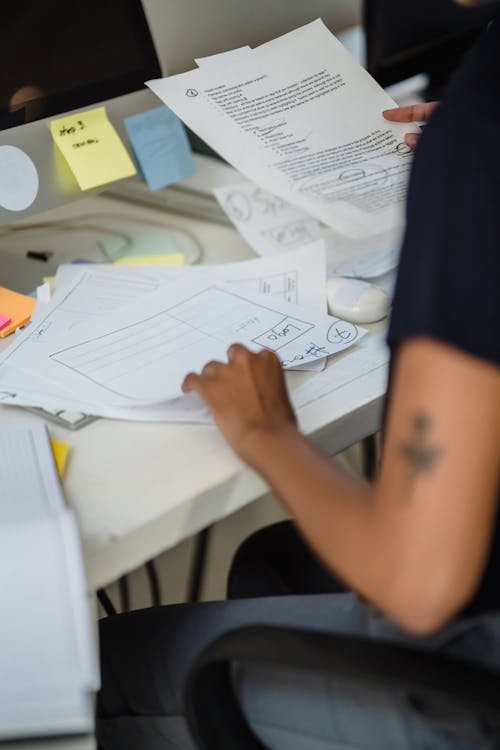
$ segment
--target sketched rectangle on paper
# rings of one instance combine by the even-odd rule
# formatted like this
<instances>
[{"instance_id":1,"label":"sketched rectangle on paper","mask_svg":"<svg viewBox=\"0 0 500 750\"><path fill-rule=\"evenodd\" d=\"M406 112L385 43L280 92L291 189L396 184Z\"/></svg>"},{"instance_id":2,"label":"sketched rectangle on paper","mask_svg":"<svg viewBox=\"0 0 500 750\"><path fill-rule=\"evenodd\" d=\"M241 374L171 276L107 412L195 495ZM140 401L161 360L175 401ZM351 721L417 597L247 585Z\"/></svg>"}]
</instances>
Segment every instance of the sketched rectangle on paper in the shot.
<instances>
[{"instance_id":1,"label":"sketched rectangle on paper","mask_svg":"<svg viewBox=\"0 0 500 750\"><path fill-rule=\"evenodd\" d=\"M253 340L256 344L276 352L288 344L314 328L312 324L295 318L287 317L281 320L271 328Z\"/></svg>"}]
</instances>

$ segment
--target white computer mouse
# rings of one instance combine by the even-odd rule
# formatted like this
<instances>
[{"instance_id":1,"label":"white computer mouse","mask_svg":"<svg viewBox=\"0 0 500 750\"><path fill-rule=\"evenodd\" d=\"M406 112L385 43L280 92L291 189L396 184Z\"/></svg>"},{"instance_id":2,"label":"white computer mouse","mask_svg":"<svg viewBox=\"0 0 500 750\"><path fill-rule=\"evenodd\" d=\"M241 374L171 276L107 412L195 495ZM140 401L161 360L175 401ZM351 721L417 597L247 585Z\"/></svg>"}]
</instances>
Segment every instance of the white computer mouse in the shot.
<instances>
[{"instance_id":1,"label":"white computer mouse","mask_svg":"<svg viewBox=\"0 0 500 750\"><path fill-rule=\"evenodd\" d=\"M334 277L327 280L327 301L330 314L354 323L372 323L387 317L390 301L388 295L380 288L368 282L359 279L339 277Z\"/></svg>"}]
</instances>

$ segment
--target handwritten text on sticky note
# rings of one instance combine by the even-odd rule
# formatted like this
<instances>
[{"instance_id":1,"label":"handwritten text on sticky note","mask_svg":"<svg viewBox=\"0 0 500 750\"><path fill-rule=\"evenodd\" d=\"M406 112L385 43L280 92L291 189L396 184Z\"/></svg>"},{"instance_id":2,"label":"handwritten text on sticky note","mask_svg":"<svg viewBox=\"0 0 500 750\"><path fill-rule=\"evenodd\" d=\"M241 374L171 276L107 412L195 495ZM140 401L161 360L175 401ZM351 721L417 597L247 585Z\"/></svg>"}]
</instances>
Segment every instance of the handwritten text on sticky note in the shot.
<instances>
[{"instance_id":1,"label":"handwritten text on sticky note","mask_svg":"<svg viewBox=\"0 0 500 750\"><path fill-rule=\"evenodd\" d=\"M50 121L50 128L54 141L66 160L82 190L93 188L135 174L136 170L126 149L108 117L104 106L95 109Z\"/></svg>"},{"instance_id":2,"label":"handwritten text on sticky note","mask_svg":"<svg viewBox=\"0 0 500 750\"><path fill-rule=\"evenodd\" d=\"M174 113L166 105L125 118L124 123L140 168L151 190L155 190L174 183L193 174L195 169L190 147L183 125Z\"/></svg>"}]
</instances>

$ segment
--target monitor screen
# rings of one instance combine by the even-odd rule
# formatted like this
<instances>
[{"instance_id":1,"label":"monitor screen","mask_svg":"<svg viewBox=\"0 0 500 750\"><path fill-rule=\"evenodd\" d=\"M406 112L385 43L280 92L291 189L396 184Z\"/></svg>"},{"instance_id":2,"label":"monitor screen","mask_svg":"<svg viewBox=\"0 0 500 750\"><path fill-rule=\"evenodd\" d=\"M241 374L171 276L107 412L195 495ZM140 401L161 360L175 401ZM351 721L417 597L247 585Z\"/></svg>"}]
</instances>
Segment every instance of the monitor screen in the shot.
<instances>
[{"instance_id":1,"label":"monitor screen","mask_svg":"<svg viewBox=\"0 0 500 750\"><path fill-rule=\"evenodd\" d=\"M162 74L140 0L86 0L83 5L52 0L25 0L18 3L4 3L1 11L2 27L2 43L0 47L0 69L9 73L0 77L0 130L85 106L143 88L144 81Z\"/></svg>"}]
</instances>

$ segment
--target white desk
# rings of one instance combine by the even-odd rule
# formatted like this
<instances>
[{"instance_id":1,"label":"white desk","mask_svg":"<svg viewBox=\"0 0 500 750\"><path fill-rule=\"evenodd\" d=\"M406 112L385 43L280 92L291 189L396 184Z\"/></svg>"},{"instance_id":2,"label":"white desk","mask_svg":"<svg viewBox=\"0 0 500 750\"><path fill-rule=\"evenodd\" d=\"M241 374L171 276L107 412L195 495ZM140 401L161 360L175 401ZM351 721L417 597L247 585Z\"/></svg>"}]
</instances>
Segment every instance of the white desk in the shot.
<instances>
[{"instance_id":1,"label":"white desk","mask_svg":"<svg viewBox=\"0 0 500 750\"><path fill-rule=\"evenodd\" d=\"M82 538L89 589L94 590L105 585L207 526L263 495L267 490L263 481L241 463L224 442L215 427L203 425L130 423L100 419L75 433L49 424L52 436L70 443L71 452L64 483L65 496L76 513ZM380 365L363 374L348 378L341 387L316 399L299 410L299 420L303 430L314 437L323 448L333 455L378 429L386 381L386 367ZM194 232L203 245L205 262L220 262L251 257L252 253L233 229L171 216L172 223ZM50 219L99 211L120 213L133 211L142 218L159 217L155 210L135 207L100 197L90 199L51 213ZM30 420L34 417L20 408L0 407L1 422ZM354 348L330 361L330 367L358 356ZM82 256L82 247L69 242L68 258ZM311 374L293 373L295 381L309 379Z\"/></svg>"}]
</instances>

